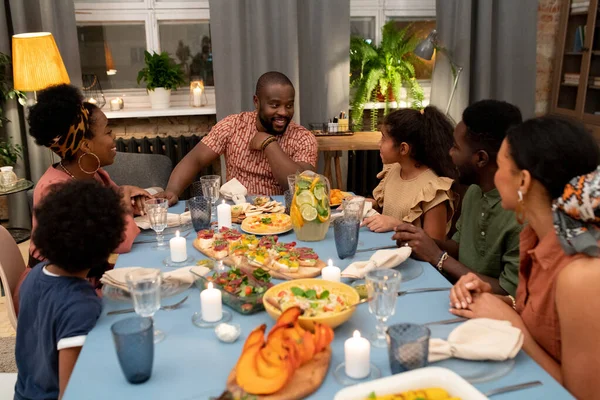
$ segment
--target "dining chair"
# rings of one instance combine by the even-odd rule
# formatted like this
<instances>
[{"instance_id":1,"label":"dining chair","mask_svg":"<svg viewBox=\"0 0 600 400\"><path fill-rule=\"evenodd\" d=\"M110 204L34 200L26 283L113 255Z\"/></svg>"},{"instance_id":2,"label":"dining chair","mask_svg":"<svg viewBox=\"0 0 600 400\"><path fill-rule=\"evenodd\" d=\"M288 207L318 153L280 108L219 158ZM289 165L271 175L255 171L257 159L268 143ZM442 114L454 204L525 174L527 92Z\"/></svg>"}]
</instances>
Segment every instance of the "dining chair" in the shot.
<instances>
[{"instance_id":1,"label":"dining chair","mask_svg":"<svg viewBox=\"0 0 600 400\"><path fill-rule=\"evenodd\" d=\"M17 318L12 297L15 289L20 278L26 267L21 253L17 244L11 235L4 227L0 226L0 247L3 251L0 251L0 280L4 289L5 298L8 317L15 331L17 327Z\"/></svg>"},{"instance_id":2,"label":"dining chair","mask_svg":"<svg viewBox=\"0 0 600 400\"><path fill-rule=\"evenodd\" d=\"M114 163L103 168L117 185L134 185L143 188L158 187L165 189L172 171L172 163L168 156L157 154L131 153L125 152L118 152Z\"/></svg>"}]
</instances>

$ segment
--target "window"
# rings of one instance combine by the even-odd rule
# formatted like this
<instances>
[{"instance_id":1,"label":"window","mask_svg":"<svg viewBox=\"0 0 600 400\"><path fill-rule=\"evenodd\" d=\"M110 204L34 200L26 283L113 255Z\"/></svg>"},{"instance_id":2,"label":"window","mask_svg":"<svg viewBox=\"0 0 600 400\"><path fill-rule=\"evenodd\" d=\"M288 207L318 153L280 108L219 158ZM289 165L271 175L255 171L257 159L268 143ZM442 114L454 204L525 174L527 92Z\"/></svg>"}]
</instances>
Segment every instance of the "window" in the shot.
<instances>
[{"instance_id":1,"label":"window","mask_svg":"<svg viewBox=\"0 0 600 400\"><path fill-rule=\"evenodd\" d=\"M375 41L377 31L376 24L376 18L368 16L363 16L361 17L351 17L350 25L351 31L351 36L357 36L361 37L370 43Z\"/></svg>"},{"instance_id":2,"label":"window","mask_svg":"<svg viewBox=\"0 0 600 400\"><path fill-rule=\"evenodd\" d=\"M137 89L141 87L137 85L137 73L144 67L144 51L155 52L166 51L176 63L181 65L188 83L192 79L203 79L206 86L214 86L208 4L208 0L129 0L120 2L113 0L76 0L75 4L80 57L83 75L96 77L103 90Z\"/></svg>"},{"instance_id":3,"label":"window","mask_svg":"<svg viewBox=\"0 0 600 400\"><path fill-rule=\"evenodd\" d=\"M434 18L428 18L420 19L413 17L389 17L390 20L396 21L396 25L399 29L403 29L410 25L409 32L413 34L420 39L425 39L432 30L436 28L436 22ZM433 67L435 60L435 53L432 60L426 60L420 59L421 63L415 64L415 71L416 79L431 79Z\"/></svg>"}]
</instances>

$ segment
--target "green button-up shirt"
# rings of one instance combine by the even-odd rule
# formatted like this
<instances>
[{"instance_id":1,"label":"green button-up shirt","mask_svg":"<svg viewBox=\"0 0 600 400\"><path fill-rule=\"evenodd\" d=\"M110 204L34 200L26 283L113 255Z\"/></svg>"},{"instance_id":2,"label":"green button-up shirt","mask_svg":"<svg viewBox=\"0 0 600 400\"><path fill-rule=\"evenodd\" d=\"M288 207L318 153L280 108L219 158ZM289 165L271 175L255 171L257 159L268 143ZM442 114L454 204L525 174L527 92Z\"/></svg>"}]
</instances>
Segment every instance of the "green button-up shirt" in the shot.
<instances>
[{"instance_id":1,"label":"green button-up shirt","mask_svg":"<svg viewBox=\"0 0 600 400\"><path fill-rule=\"evenodd\" d=\"M508 293L514 296L518 282L519 256L519 237L522 226L517 222L513 212L505 210L501 207L500 196L498 190L494 189L484 194L478 185L471 185L466 193L462 205L462 212L457 224L457 230L452 239L459 243L459 261L466 266L477 273L499 279L500 286Z\"/></svg>"}]
</instances>

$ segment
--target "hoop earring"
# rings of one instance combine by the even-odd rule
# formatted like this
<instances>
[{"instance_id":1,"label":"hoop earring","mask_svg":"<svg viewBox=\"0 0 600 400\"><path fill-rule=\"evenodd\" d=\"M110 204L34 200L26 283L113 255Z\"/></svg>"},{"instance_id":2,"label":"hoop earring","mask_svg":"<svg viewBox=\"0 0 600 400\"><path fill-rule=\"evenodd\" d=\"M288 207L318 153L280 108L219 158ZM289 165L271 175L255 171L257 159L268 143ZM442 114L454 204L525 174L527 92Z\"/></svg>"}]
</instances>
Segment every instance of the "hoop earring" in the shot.
<instances>
[{"instance_id":1,"label":"hoop earring","mask_svg":"<svg viewBox=\"0 0 600 400\"><path fill-rule=\"evenodd\" d=\"M522 225L525 221L526 218L525 213L524 202L523 193L519 189L517 193L518 195L518 202L515 211L517 222Z\"/></svg>"},{"instance_id":2,"label":"hoop earring","mask_svg":"<svg viewBox=\"0 0 600 400\"><path fill-rule=\"evenodd\" d=\"M85 173L89 175L93 175L94 174L100 169L101 163L98 157L98 156L93 153L88 153L86 152L81 155L78 159L78 165L80 170ZM96 160L98 164L97 168L93 171L87 171L81 166L81 162L82 158L87 155L92 155Z\"/></svg>"}]
</instances>

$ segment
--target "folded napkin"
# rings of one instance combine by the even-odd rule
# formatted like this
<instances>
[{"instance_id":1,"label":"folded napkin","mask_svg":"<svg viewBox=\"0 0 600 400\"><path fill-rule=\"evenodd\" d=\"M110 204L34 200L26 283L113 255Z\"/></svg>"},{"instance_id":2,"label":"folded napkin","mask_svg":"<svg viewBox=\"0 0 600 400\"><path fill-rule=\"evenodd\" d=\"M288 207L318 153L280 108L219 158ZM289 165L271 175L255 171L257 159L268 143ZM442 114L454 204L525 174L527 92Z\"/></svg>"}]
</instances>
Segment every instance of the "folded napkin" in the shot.
<instances>
[{"instance_id":1,"label":"folded napkin","mask_svg":"<svg viewBox=\"0 0 600 400\"><path fill-rule=\"evenodd\" d=\"M466 321L451 332L447 340L434 338L429 340L429 363L453 357L471 360L485 360L502 361L513 358L517 355L523 344L524 336L521 330L512 326L510 322L483 318L479 318Z\"/></svg>"},{"instance_id":2,"label":"folded napkin","mask_svg":"<svg viewBox=\"0 0 600 400\"><path fill-rule=\"evenodd\" d=\"M169 213L167 215L167 227L175 227L186 224L191 222L191 215L189 211L181 214ZM140 216L134 218L135 223L140 229L144 230L151 229L151 226L148 215Z\"/></svg>"},{"instance_id":3,"label":"folded napkin","mask_svg":"<svg viewBox=\"0 0 600 400\"><path fill-rule=\"evenodd\" d=\"M341 276L358 279L363 279L369 271L376 269L390 269L397 266L406 260L410 256L412 251L410 247L406 246L397 249L381 250L375 252L368 261L358 261L351 264L342 272Z\"/></svg>"},{"instance_id":4,"label":"folded napkin","mask_svg":"<svg viewBox=\"0 0 600 400\"><path fill-rule=\"evenodd\" d=\"M241 204L246 202L245 196L247 195L247 190L235 177L221 187L220 192L226 200L232 200L236 204Z\"/></svg>"},{"instance_id":5,"label":"folded napkin","mask_svg":"<svg viewBox=\"0 0 600 400\"><path fill-rule=\"evenodd\" d=\"M191 273L192 269L197 275L206 275L211 269L201 266L187 266L172 271L164 272L162 273L163 281L177 281L186 284L193 284L197 276ZM126 275L131 272L143 267L126 267L124 268L119 268L106 271L103 275L100 280L103 284L112 286L123 290L127 292L129 291L126 281Z\"/></svg>"},{"instance_id":6,"label":"folded napkin","mask_svg":"<svg viewBox=\"0 0 600 400\"><path fill-rule=\"evenodd\" d=\"M149 194L154 196L156 194L164 191L165 190L160 187L151 187L143 189L146 190Z\"/></svg>"},{"instance_id":7,"label":"folded napkin","mask_svg":"<svg viewBox=\"0 0 600 400\"><path fill-rule=\"evenodd\" d=\"M372 203L368 202L365 202L363 212L363 219L366 218L379 214L377 211L372 208ZM331 214L331 220L334 220L344 215L344 212L341 206L336 210L342 210Z\"/></svg>"}]
</instances>

